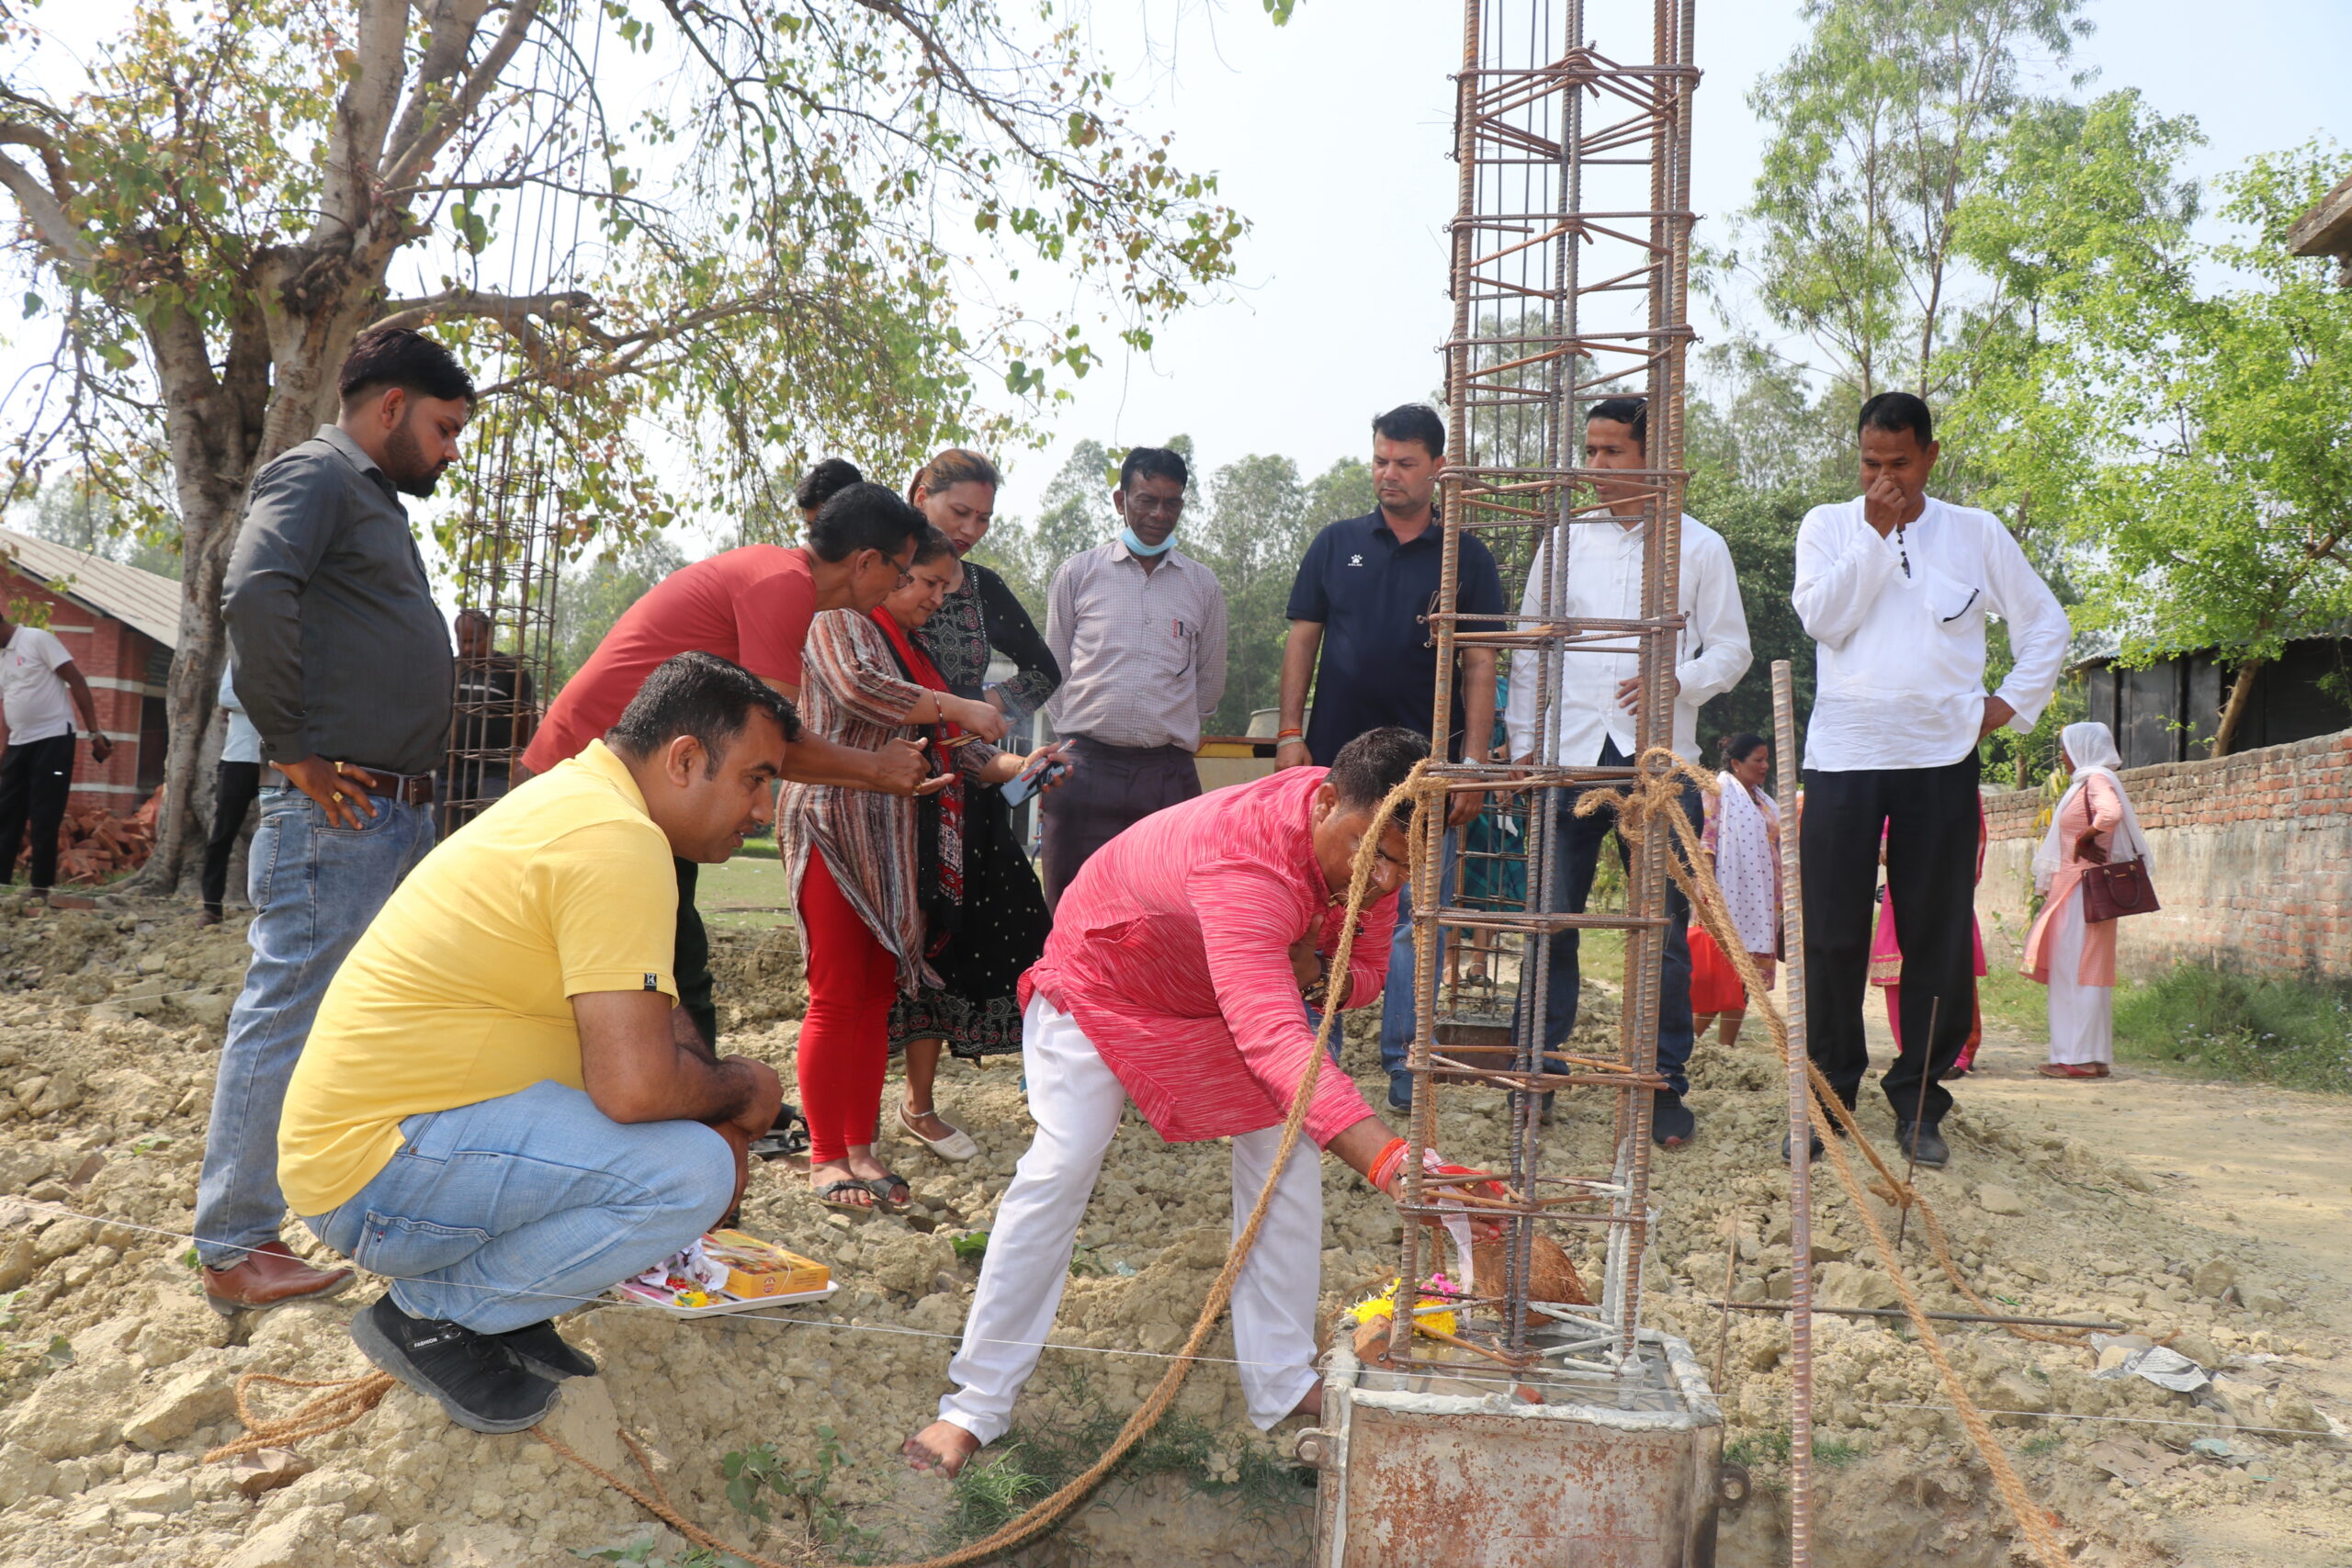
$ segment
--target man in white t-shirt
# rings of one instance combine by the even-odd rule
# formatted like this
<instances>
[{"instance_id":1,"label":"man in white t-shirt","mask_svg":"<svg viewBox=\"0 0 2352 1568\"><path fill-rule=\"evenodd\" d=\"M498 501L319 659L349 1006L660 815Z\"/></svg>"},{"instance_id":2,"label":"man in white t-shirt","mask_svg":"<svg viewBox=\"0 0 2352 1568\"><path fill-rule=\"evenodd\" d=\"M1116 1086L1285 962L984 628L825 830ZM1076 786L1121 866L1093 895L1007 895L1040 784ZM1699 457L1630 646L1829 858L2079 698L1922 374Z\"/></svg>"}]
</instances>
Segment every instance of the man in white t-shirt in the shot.
<instances>
[{"instance_id":1,"label":"man in white t-shirt","mask_svg":"<svg viewBox=\"0 0 2352 1568\"><path fill-rule=\"evenodd\" d=\"M99 729L88 684L60 639L45 629L11 622L0 614L0 711L7 730L6 751L0 754L0 883L12 883L18 851L29 825L31 839L30 885L35 899L46 903L54 881L60 826L66 807L76 755L75 709L90 733L93 759L103 763L111 753L111 742Z\"/></svg>"},{"instance_id":2,"label":"man in white t-shirt","mask_svg":"<svg viewBox=\"0 0 2352 1568\"><path fill-rule=\"evenodd\" d=\"M1939 1081L1973 1029L1973 904L1980 822L1978 744L2002 725L2029 733L2052 693L2072 632L2065 614L1998 518L1928 497L1926 487L1939 454L1928 404L1911 393L1888 392L1867 400L1858 416L1861 497L1811 510L1798 532L1792 603L1817 646L1817 688L1806 732L1801 836L1809 1053L1845 1103L1853 1105L1869 1063L1862 1020L1882 843L1901 953L1901 1046L1882 1084L1897 1114L1899 1141L1927 1168L1942 1168L1950 1155L1938 1128L1952 1100ZM1984 688L1987 615L2005 620L2015 663L1996 694Z\"/></svg>"}]
</instances>

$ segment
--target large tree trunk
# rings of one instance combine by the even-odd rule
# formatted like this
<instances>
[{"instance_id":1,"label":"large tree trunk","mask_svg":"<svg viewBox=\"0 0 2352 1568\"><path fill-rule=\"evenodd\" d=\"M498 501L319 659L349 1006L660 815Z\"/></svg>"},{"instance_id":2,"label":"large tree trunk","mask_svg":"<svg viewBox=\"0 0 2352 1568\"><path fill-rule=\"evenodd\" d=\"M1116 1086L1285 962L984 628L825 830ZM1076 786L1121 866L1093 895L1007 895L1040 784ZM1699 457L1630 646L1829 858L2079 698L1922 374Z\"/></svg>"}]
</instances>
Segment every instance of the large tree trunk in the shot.
<instances>
[{"instance_id":1,"label":"large tree trunk","mask_svg":"<svg viewBox=\"0 0 2352 1568\"><path fill-rule=\"evenodd\" d=\"M2210 752L2211 758L2219 759L2229 755L2240 723L2249 705L2256 675L2266 660L2258 657L2249 656L2240 660L2228 699L2224 705Z\"/></svg>"}]
</instances>

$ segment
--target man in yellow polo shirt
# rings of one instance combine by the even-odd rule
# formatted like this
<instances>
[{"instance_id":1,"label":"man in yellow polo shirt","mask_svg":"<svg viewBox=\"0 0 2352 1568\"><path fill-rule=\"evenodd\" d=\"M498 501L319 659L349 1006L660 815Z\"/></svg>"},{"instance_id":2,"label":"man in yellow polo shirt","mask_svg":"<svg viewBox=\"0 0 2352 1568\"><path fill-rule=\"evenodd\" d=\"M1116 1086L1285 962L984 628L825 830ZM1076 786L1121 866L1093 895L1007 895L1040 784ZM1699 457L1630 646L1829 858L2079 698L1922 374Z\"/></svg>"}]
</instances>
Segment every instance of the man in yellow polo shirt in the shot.
<instances>
[{"instance_id":1,"label":"man in yellow polo shirt","mask_svg":"<svg viewBox=\"0 0 2352 1568\"><path fill-rule=\"evenodd\" d=\"M392 1282L387 1294L354 1318L352 1337L375 1365L436 1400L458 1424L486 1433L529 1428L554 1406L558 1378L594 1374L596 1365L560 1338L548 1319L661 1260L705 1231L740 1200L750 1141L769 1130L782 1100L777 1074L748 1057L716 1058L675 1008L675 858L723 863L771 813L772 787L800 729L789 703L745 670L707 653L683 653L657 667L605 739L511 794L432 852L386 903L333 980L288 1089L279 1130L279 1178L293 1208L323 1243Z\"/></svg>"}]
</instances>

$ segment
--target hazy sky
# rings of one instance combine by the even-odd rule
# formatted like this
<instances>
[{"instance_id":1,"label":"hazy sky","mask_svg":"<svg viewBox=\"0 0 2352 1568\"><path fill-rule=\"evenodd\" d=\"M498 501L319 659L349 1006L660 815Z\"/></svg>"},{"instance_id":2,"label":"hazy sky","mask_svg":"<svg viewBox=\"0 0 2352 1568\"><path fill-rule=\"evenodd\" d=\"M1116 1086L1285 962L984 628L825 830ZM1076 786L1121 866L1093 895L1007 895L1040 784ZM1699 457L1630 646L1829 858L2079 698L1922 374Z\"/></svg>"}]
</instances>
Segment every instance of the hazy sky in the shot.
<instances>
[{"instance_id":1,"label":"hazy sky","mask_svg":"<svg viewBox=\"0 0 2352 1568\"><path fill-rule=\"evenodd\" d=\"M1231 299L1191 310L1163 327L1148 356L1110 344L1109 362L1076 386L1077 400L1049 416L1055 439L1044 452L1005 453L1011 478L999 513L1023 517L1080 437L1148 444L1187 432L1210 468L1250 452L1288 454L1310 473L1368 446L1369 416L1397 402L1432 393L1442 378L1435 348L1450 324L1442 226L1455 209L1450 71L1460 62L1460 7L1424 0L1301 0L1288 28L1272 28L1255 0L1229 0L1208 16L1188 6L1179 29L1169 4L1140 6L1173 68L1146 60L1136 27L1098 21L1096 41L1127 83L1155 85L1135 120L1172 130L1182 164L1218 171L1224 198L1252 220ZM2352 59L2352 5L2346 0L2263 0L2222 13L2184 0L2094 0L2084 14L2098 25L2073 64L2098 68L2097 88L2139 86L2162 112L2196 114L2211 141L2193 161L2200 175L2324 132L2352 143L2341 62ZM1795 0L1700 0L1695 52L1704 75L1695 100L1693 187L1702 238L1722 242L1756 175L1762 133L1744 100L1754 80L1784 60L1804 31ZM1594 41L1622 58L1645 57L1651 6L1643 0L1589 0ZM1642 51L1612 50L1629 26Z\"/></svg>"},{"instance_id":2,"label":"hazy sky","mask_svg":"<svg viewBox=\"0 0 2352 1568\"><path fill-rule=\"evenodd\" d=\"M1253 221L1227 296L1164 322L1151 355L1130 354L1106 327L1093 334L1108 360L1046 416L1046 447L1000 453L1010 478L999 514L1025 518L1076 440L1090 436L1125 446L1189 434L1208 469L1249 453L1284 453L1310 473L1368 447L1370 416L1400 401L1431 395L1442 380L1436 347L1450 323L1443 227L1455 207L1450 72L1460 63L1460 6L1433 0L1299 0L1290 26L1272 28L1257 0L1094 0L1094 42L1114 69L1138 130L1173 131L1179 166L1216 171L1223 199ZM2226 13L2183 0L2092 0L2084 13L2098 26L2071 68L2097 68L2097 87L2140 86L2160 111L2197 115L2210 141L2191 161L2200 176L2324 133L2352 144L2340 62L2352 58L2352 0L2257 0ZM1762 141L1745 97L1757 78L1783 61L1804 32L1798 0L1700 0L1693 189L1702 241L1725 241L1725 222L1747 199ZM1648 0L1588 0L1589 31L1601 51L1630 60L1647 56ZM72 46L117 34L128 6L107 1L36 17ZM52 327L0 326L0 386L47 350ZM1024 301L1043 310L1069 303L1042 292ZM1702 334L1719 337L1722 324L1701 315Z\"/></svg>"}]
</instances>

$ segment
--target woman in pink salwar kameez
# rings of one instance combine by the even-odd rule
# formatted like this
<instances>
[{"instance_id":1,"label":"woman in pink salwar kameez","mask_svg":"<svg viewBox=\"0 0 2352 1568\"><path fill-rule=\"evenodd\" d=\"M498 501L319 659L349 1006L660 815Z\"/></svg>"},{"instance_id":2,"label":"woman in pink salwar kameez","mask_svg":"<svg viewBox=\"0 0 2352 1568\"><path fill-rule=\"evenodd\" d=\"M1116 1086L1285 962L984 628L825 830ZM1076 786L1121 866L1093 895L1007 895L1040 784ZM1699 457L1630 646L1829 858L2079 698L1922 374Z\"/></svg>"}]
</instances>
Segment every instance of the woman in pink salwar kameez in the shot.
<instances>
[{"instance_id":1,"label":"woman in pink salwar kameez","mask_svg":"<svg viewBox=\"0 0 2352 1568\"><path fill-rule=\"evenodd\" d=\"M2043 1076L2063 1078L2108 1077L2112 1061L2112 988L2115 983L2116 920L2086 920L2082 877L2093 866L2147 855L2147 845L2115 772L2121 760L2107 725L2092 722L2067 726L2062 735L2062 751L2074 783L2062 799L2034 864L2037 887L2046 899L2029 933L2019 972L2049 987L2050 1061L2038 1069Z\"/></svg>"}]
</instances>

